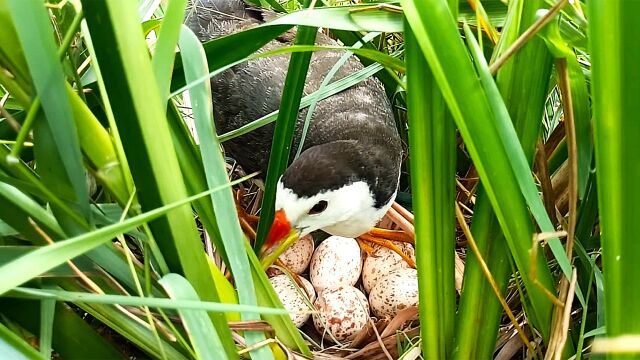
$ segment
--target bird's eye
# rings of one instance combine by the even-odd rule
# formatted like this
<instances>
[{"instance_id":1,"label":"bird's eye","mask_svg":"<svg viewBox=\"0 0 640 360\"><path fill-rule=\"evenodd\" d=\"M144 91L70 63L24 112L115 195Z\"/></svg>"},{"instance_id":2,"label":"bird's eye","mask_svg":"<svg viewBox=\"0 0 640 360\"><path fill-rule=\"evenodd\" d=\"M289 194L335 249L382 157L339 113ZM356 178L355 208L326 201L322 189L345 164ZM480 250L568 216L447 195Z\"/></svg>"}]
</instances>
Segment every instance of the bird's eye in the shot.
<instances>
[{"instance_id":1,"label":"bird's eye","mask_svg":"<svg viewBox=\"0 0 640 360\"><path fill-rule=\"evenodd\" d=\"M326 209L328 204L327 201L323 200L321 200L312 207L308 212L309 215L313 215L318 214L322 212Z\"/></svg>"}]
</instances>

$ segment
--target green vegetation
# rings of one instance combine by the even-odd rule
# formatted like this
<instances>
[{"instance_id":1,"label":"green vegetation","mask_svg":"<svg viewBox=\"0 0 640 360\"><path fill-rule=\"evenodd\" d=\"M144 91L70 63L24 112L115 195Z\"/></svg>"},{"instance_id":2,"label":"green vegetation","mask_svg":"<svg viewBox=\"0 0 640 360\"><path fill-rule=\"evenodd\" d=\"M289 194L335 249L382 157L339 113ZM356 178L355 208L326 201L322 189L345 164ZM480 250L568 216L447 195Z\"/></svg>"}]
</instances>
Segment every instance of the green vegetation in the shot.
<instances>
[{"instance_id":1,"label":"green vegetation","mask_svg":"<svg viewBox=\"0 0 640 360\"><path fill-rule=\"evenodd\" d=\"M419 322L399 328L386 346L407 358L417 352L430 359L581 358L607 352L609 358L640 357L640 302L638 230L640 126L635 115L640 112L640 31L635 22L640 3L633 0L406 0L368 4L255 0L254 5L289 13L261 26L202 44L183 23L189 1L0 0L0 353L15 358L111 358L284 359L326 351L293 325L271 286L256 255L274 212L275 183L286 167L297 111L372 76L378 77L393 104L401 137L408 147L398 200L413 210L420 291ZM229 133L216 136L211 105L210 77L247 58L292 52L280 110ZM276 125L257 244L250 244L240 225L232 188L254 176L231 177L221 149L225 141L275 121ZM345 51L358 56L366 68L310 94L302 94L311 51ZM262 46L293 27L298 28L295 46L258 54ZM311 46L318 27L340 40L345 47ZM461 292L456 295L456 251L465 263ZM195 141L182 107L186 93L191 100ZM375 341L356 347L368 355L385 356Z\"/></svg>"}]
</instances>

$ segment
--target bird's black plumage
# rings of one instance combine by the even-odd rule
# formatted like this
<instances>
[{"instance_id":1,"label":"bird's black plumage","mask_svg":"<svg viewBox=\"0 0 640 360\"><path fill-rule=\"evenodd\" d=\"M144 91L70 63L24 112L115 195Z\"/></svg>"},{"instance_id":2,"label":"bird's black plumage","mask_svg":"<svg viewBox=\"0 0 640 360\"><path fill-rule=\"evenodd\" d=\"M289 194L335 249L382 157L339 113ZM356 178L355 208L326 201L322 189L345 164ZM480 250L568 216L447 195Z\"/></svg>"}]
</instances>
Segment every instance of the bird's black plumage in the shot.
<instances>
[{"instance_id":1,"label":"bird's black plumage","mask_svg":"<svg viewBox=\"0 0 640 360\"><path fill-rule=\"evenodd\" d=\"M380 83L375 78L369 78L355 86L318 102L311 121L301 156L292 163L282 178L284 185L300 196L311 196L320 192L332 190L356 181L366 181L374 194L376 207L381 207L389 202L397 189L402 150L390 104ZM226 71L212 79L214 115L218 132L223 133L233 130L278 109L289 62L289 54L250 60ZM272 14L248 7L240 0L193 0L186 22L203 42L218 37L258 25ZM248 171L266 171L274 128L274 123L224 143L225 150ZM313 53L304 91L308 95L317 90L327 74L340 58L343 53L325 51ZM352 57L340 68L333 80L337 80L364 68L356 58ZM295 34L290 32L265 45L264 51L291 44ZM292 155L298 147L307 110L299 112L292 149ZM319 32L316 40L317 44L338 45L335 41Z\"/></svg>"}]
</instances>

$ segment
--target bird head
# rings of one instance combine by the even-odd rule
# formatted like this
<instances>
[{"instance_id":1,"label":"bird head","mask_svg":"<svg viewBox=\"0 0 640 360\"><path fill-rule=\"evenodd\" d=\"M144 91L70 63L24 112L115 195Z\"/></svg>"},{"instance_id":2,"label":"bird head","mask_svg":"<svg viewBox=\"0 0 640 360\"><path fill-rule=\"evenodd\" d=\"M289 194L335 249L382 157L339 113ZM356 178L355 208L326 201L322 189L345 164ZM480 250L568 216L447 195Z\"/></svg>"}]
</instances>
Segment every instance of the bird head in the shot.
<instances>
[{"instance_id":1,"label":"bird head","mask_svg":"<svg viewBox=\"0 0 640 360\"><path fill-rule=\"evenodd\" d=\"M278 182L275 207L276 215L265 245L271 247L294 230L300 237L320 229L333 235L356 237L369 230L381 217L379 208L376 203L376 199L369 184L373 181L368 175L369 168L364 167L359 156L346 156L350 153L362 154L360 150L353 151L353 144L346 143L330 143L312 147L301 154L285 172Z\"/></svg>"}]
</instances>

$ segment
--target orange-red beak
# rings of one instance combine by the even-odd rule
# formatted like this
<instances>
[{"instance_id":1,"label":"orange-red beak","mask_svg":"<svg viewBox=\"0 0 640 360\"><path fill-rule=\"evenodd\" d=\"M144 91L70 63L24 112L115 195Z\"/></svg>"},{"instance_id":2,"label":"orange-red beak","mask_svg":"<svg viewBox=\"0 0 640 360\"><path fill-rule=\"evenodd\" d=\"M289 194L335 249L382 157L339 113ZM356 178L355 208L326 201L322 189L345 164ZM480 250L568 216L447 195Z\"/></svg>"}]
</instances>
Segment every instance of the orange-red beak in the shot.
<instances>
[{"instance_id":1,"label":"orange-red beak","mask_svg":"<svg viewBox=\"0 0 640 360\"><path fill-rule=\"evenodd\" d=\"M281 209L276 211L273 223L265 241L265 248L269 249L276 244L286 237L292 230L291 225L289 221L286 216L285 211Z\"/></svg>"}]
</instances>

